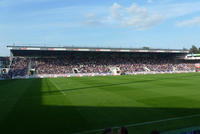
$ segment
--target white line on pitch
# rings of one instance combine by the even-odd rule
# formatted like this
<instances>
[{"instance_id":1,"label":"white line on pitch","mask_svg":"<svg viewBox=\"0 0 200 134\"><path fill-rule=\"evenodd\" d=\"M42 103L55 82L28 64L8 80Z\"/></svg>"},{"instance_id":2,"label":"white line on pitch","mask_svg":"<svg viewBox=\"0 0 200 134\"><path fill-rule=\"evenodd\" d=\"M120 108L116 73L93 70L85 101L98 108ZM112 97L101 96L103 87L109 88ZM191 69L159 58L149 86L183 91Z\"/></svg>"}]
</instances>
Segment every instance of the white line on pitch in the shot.
<instances>
[{"instance_id":1,"label":"white line on pitch","mask_svg":"<svg viewBox=\"0 0 200 134\"><path fill-rule=\"evenodd\" d=\"M188 119L186 118L200 117L200 114L195 114L197 115L191 115L179 117L170 118L161 120L150 121L138 123L133 124L123 125L126 127L133 127L145 125L157 123L169 121L175 120ZM95 130L91 130L82 132L74 133L72 134L86 134L98 132L105 130L103 129L97 129ZM120 127L118 126L115 126L111 128L116 129Z\"/></svg>"},{"instance_id":2,"label":"white line on pitch","mask_svg":"<svg viewBox=\"0 0 200 134\"><path fill-rule=\"evenodd\" d=\"M49 79L54 86L64 95L67 95L61 90L60 90L59 86L53 81L50 79Z\"/></svg>"}]
</instances>

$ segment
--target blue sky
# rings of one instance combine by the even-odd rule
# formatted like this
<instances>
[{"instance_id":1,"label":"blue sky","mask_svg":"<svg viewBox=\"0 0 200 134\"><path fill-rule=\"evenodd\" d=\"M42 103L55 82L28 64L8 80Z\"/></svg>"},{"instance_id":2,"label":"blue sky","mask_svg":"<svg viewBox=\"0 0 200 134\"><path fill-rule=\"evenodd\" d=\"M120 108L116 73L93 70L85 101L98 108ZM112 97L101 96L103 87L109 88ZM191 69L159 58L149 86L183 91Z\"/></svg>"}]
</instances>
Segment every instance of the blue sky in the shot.
<instances>
[{"instance_id":1,"label":"blue sky","mask_svg":"<svg viewBox=\"0 0 200 134\"><path fill-rule=\"evenodd\" d=\"M136 48L146 46L153 48L172 48L176 49L181 48L188 48L192 45L196 45L200 47L200 0L0 0L0 56L4 56L10 54L6 47L7 45L18 44L42 45L59 46L84 46L113 47L131 47Z\"/></svg>"}]
</instances>

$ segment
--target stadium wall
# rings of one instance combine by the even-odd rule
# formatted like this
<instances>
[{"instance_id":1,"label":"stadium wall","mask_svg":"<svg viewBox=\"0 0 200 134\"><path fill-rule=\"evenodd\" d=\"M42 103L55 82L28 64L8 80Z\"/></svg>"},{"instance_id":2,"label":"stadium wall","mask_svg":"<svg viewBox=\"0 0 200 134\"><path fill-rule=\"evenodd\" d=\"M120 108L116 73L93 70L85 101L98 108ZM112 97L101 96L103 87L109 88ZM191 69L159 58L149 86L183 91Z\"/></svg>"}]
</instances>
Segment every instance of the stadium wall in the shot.
<instances>
[{"instance_id":1,"label":"stadium wall","mask_svg":"<svg viewBox=\"0 0 200 134\"><path fill-rule=\"evenodd\" d=\"M84 74L47 74L39 75L29 76L25 76L21 77L21 76L14 77L11 79L23 79L38 78L54 78L65 77L63 78L72 77L84 77L99 76L116 76L120 74L115 75L117 74L107 73L86 73ZM191 73L196 71L175 71L173 72L142 72L128 73L124 74L127 75L139 75L154 74L168 74L183 73Z\"/></svg>"}]
</instances>

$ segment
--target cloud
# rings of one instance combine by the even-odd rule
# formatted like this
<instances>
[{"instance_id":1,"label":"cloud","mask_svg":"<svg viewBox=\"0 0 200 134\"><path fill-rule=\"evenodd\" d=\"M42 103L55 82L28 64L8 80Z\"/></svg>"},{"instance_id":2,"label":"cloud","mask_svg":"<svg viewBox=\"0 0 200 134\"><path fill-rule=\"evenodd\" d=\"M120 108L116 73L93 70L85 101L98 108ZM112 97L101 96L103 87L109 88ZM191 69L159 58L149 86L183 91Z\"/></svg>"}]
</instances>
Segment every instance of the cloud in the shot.
<instances>
[{"instance_id":1,"label":"cloud","mask_svg":"<svg viewBox=\"0 0 200 134\"><path fill-rule=\"evenodd\" d=\"M111 18L115 20L120 20L122 16L122 14L120 12L121 7L118 3L114 3L110 8Z\"/></svg>"},{"instance_id":2,"label":"cloud","mask_svg":"<svg viewBox=\"0 0 200 134\"><path fill-rule=\"evenodd\" d=\"M160 23L163 19L160 15L155 14L148 16L148 14L145 18L145 16L137 16L130 18L129 18L125 21L123 23L124 26L132 26L136 28L138 30L144 30L154 26Z\"/></svg>"},{"instance_id":3,"label":"cloud","mask_svg":"<svg viewBox=\"0 0 200 134\"><path fill-rule=\"evenodd\" d=\"M89 14L85 14L84 16L86 20L86 24L94 26L98 26L103 24L103 22L101 22L98 18L97 20L97 16L93 13L87 13Z\"/></svg>"},{"instance_id":4,"label":"cloud","mask_svg":"<svg viewBox=\"0 0 200 134\"><path fill-rule=\"evenodd\" d=\"M155 11L157 11L164 16L169 19L171 18L175 18L177 17L189 15L195 13L200 12L200 3L199 1L195 2L190 1L192 2L187 2L179 3L181 2L177 3L178 2L171 3L167 3L155 5L153 5L148 9Z\"/></svg>"},{"instance_id":5,"label":"cloud","mask_svg":"<svg viewBox=\"0 0 200 134\"><path fill-rule=\"evenodd\" d=\"M195 17L189 20L186 20L181 22L177 22L176 25L176 26L181 27L187 27L200 26L200 17Z\"/></svg>"},{"instance_id":6,"label":"cloud","mask_svg":"<svg viewBox=\"0 0 200 134\"><path fill-rule=\"evenodd\" d=\"M101 24L108 25L116 25L124 27L133 27L138 30L142 30L147 29L156 25L162 22L163 18L160 14L148 11L147 8L143 7L140 6L135 3L132 4L132 5L125 7L117 3L115 3L110 7L109 8L110 14L106 17L103 18L103 17L98 16L98 17L94 14L89 14L85 16L87 23L93 25L97 25ZM108 19L105 19L106 18Z\"/></svg>"},{"instance_id":7,"label":"cloud","mask_svg":"<svg viewBox=\"0 0 200 134\"><path fill-rule=\"evenodd\" d=\"M139 30L141 30L149 28L154 26L160 23L163 19L164 18L160 15L156 13L152 13L148 12L146 8L145 7L141 7L136 4L132 4L130 7L126 8L126 10L129 15L123 22L123 25L130 26L132 26Z\"/></svg>"},{"instance_id":8,"label":"cloud","mask_svg":"<svg viewBox=\"0 0 200 134\"><path fill-rule=\"evenodd\" d=\"M133 3L130 7L126 8L127 12L133 15L140 14L138 15L143 15L147 13L147 11L145 7L139 7L137 4Z\"/></svg>"}]
</instances>

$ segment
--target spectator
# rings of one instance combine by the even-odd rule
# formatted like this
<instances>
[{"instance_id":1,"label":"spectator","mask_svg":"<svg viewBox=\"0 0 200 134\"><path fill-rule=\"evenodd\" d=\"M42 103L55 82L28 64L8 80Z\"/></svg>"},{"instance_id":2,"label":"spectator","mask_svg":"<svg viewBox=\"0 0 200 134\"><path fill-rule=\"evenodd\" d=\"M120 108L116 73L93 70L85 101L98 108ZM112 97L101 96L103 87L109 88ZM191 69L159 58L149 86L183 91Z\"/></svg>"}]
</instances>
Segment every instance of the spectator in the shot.
<instances>
[{"instance_id":1,"label":"spectator","mask_svg":"<svg viewBox=\"0 0 200 134\"><path fill-rule=\"evenodd\" d=\"M153 132L152 130L150 134L159 134L161 133L157 130L153 130Z\"/></svg>"},{"instance_id":2,"label":"spectator","mask_svg":"<svg viewBox=\"0 0 200 134\"><path fill-rule=\"evenodd\" d=\"M122 128L121 126L118 130L118 134L128 134L128 132L127 128L122 126Z\"/></svg>"},{"instance_id":3,"label":"spectator","mask_svg":"<svg viewBox=\"0 0 200 134\"><path fill-rule=\"evenodd\" d=\"M113 134L113 130L110 128L106 128L105 130L104 128L103 134Z\"/></svg>"}]
</instances>

